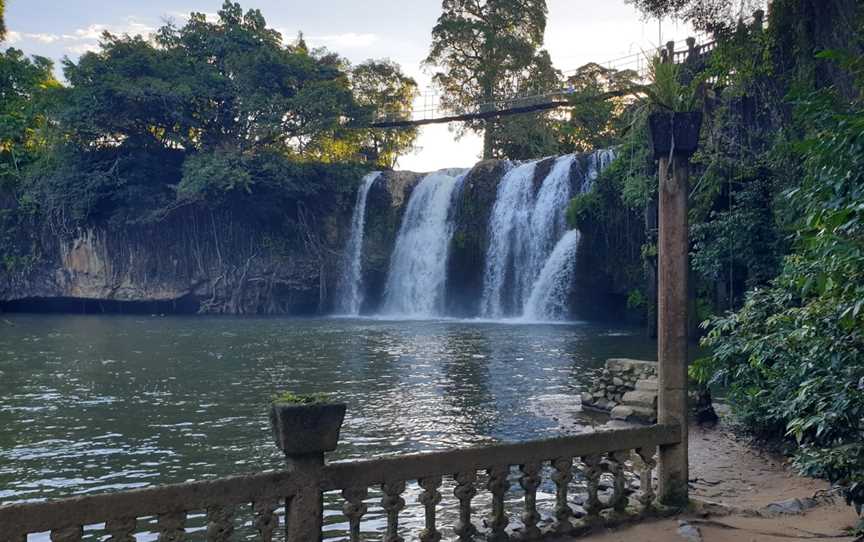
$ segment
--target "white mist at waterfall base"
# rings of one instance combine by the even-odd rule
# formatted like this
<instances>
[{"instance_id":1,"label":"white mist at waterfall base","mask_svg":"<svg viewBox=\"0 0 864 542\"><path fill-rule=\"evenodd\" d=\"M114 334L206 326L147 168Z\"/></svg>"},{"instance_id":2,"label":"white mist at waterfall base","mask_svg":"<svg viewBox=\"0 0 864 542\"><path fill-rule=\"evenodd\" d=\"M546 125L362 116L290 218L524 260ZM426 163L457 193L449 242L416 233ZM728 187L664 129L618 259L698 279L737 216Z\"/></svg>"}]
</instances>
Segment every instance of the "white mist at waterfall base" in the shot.
<instances>
[{"instance_id":1,"label":"white mist at waterfall base","mask_svg":"<svg viewBox=\"0 0 864 542\"><path fill-rule=\"evenodd\" d=\"M424 177L414 189L408 202L392 255L384 295L382 315L405 318L428 318L443 315L448 255L454 227L450 212L454 190L465 175L454 176L449 173L456 173L448 170L431 173Z\"/></svg>"},{"instance_id":2,"label":"white mist at waterfall base","mask_svg":"<svg viewBox=\"0 0 864 542\"><path fill-rule=\"evenodd\" d=\"M364 176L358 189L355 205L352 215L350 236L343 255L343 263L337 300L337 313L347 316L358 315L363 303L362 276L362 251L364 238L366 206L369 190L377 179L381 176L381 172L373 172Z\"/></svg>"},{"instance_id":3,"label":"white mist at waterfall base","mask_svg":"<svg viewBox=\"0 0 864 542\"><path fill-rule=\"evenodd\" d=\"M553 321L566 319L568 315L568 302L576 266L576 256L581 236L578 230L571 230L564 235L556 245L552 253L545 263L526 303L522 318L525 321Z\"/></svg>"}]
</instances>

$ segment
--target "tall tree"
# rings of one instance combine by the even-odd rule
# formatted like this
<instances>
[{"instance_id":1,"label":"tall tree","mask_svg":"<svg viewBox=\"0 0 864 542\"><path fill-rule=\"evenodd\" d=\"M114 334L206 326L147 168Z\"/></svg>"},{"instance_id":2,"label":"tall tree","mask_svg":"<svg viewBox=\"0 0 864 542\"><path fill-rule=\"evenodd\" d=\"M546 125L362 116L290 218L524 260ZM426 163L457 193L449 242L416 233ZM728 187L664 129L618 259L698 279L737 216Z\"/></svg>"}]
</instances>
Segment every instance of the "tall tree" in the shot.
<instances>
[{"instance_id":1,"label":"tall tree","mask_svg":"<svg viewBox=\"0 0 864 542\"><path fill-rule=\"evenodd\" d=\"M502 117L491 124L486 130L491 134L492 158L521 160L556 154L561 150L555 136L555 128L558 123L554 112L544 111ZM541 102L546 99L541 96L550 89L561 87L562 74L553 67L551 59L545 50L541 50L535 57L534 61L518 76L513 78L507 91L508 95L531 96L537 97L522 99L519 104L527 106L535 102Z\"/></svg>"},{"instance_id":2,"label":"tall tree","mask_svg":"<svg viewBox=\"0 0 864 542\"><path fill-rule=\"evenodd\" d=\"M397 114L410 111L414 100L418 93L418 87L415 80L405 75L397 63L387 60L368 60L351 70L351 84L355 99L360 105L371 110L378 109ZM359 130L361 139L360 152L380 167L391 168L395 167L398 157L411 149L418 133L416 127L401 129L371 129Z\"/></svg>"},{"instance_id":3,"label":"tall tree","mask_svg":"<svg viewBox=\"0 0 864 542\"><path fill-rule=\"evenodd\" d=\"M547 9L545 0L443 0L442 6L443 12L432 32L432 47L424 64L440 68L433 76L434 83L443 91L442 106L452 111L473 110L479 103L492 108L495 101L504 97L513 89L514 80L524 79L536 58L543 41L546 23ZM476 121L465 124L467 129L484 132L484 159L493 157L493 121Z\"/></svg>"},{"instance_id":4,"label":"tall tree","mask_svg":"<svg viewBox=\"0 0 864 542\"><path fill-rule=\"evenodd\" d=\"M305 172L316 163L348 162L359 152L353 122L365 120L367 113L354 99L345 60L324 50L309 51L302 41L285 45L280 34L268 26L258 10L243 11L240 5L226 0L214 21L194 12L183 26L166 25L151 39L103 34L99 50L82 55L78 62L64 61L64 72L69 84L57 116L59 131L56 167L44 167L37 182L29 184L39 190L38 199L61 216L81 221L106 219L131 220L158 218L165 209L191 202L239 206L255 197L259 217L262 205L279 206L275 194L289 198L309 197L331 180Z\"/></svg>"},{"instance_id":5,"label":"tall tree","mask_svg":"<svg viewBox=\"0 0 864 542\"><path fill-rule=\"evenodd\" d=\"M4 40L6 35L5 16L5 0L0 0L0 41Z\"/></svg>"},{"instance_id":6,"label":"tall tree","mask_svg":"<svg viewBox=\"0 0 864 542\"><path fill-rule=\"evenodd\" d=\"M635 86L639 74L631 70L617 70L601 66L595 63L588 63L579 68L567 78L566 84L573 105L569 109L566 119L556 125L557 135L563 152L584 152L599 148L606 148L619 143L623 125L627 122L621 118L627 110L628 98L599 99L605 92L622 91Z\"/></svg>"},{"instance_id":7,"label":"tall tree","mask_svg":"<svg viewBox=\"0 0 864 542\"><path fill-rule=\"evenodd\" d=\"M50 100L56 95L55 91L60 86L52 74L53 64L48 58L35 56L28 59L21 50L11 48L0 54L0 187L17 184L22 178L25 167L34 161L37 155L44 147L44 129L48 121L46 111Z\"/></svg>"},{"instance_id":8,"label":"tall tree","mask_svg":"<svg viewBox=\"0 0 864 542\"><path fill-rule=\"evenodd\" d=\"M690 22L696 29L713 32L717 32L730 27L740 17L748 17L756 8L764 8L767 0L624 0L628 3L633 5L647 17L663 18L668 17L678 18Z\"/></svg>"}]
</instances>

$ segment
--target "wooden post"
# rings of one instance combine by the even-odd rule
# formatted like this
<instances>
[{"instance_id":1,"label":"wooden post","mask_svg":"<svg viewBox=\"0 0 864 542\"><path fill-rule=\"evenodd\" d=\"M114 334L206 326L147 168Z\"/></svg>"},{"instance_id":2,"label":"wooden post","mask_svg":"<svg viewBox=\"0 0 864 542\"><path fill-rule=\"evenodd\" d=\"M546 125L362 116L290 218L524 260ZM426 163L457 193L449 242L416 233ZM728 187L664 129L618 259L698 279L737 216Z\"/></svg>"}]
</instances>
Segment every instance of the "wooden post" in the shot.
<instances>
[{"instance_id":1,"label":"wooden post","mask_svg":"<svg viewBox=\"0 0 864 542\"><path fill-rule=\"evenodd\" d=\"M688 283L688 193L689 157L680 155L659 158L658 303L658 352L659 368L658 422L662 424L677 424L681 429L681 443L660 447L658 469L660 503L672 506L685 506L688 501L688 471L687 375Z\"/></svg>"}]
</instances>

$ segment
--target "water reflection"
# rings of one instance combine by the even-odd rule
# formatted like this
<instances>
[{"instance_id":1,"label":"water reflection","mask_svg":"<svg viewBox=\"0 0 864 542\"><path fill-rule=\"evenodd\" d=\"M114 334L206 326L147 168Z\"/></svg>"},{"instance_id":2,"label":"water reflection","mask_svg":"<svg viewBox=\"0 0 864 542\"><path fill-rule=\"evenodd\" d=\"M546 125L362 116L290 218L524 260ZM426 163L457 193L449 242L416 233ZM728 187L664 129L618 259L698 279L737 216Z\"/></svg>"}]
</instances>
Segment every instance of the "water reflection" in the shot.
<instances>
[{"instance_id":1,"label":"water reflection","mask_svg":"<svg viewBox=\"0 0 864 542\"><path fill-rule=\"evenodd\" d=\"M348 403L349 408L341 443L332 460L441 449L497 441L516 441L578 431L588 422L577 407L581 383L609 356L651 356L653 347L634 330L578 325L505 325L466 321L413 322L337 319L304 320L185 317L6 315L9 324L0 324L0 502L5 503L141 487L280 467L282 461L270 438L267 417L268 399L278 391L325 392ZM340 503L333 502L329 520L338 531ZM410 502L418 488L410 486L405 498ZM452 487L444 486L445 501L452 498ZM381 499L370 494L371 503Z\"/></svg>"}]
</instances>

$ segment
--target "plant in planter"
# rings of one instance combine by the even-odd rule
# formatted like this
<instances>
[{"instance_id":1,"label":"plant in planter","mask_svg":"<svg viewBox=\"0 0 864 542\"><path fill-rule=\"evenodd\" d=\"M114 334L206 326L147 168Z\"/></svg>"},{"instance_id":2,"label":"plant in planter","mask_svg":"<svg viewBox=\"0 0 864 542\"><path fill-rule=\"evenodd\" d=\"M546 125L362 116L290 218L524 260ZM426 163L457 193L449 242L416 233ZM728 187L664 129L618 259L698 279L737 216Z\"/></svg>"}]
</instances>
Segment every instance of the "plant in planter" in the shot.
<instances>
[{"instance_id":1,"label":"plant in planter","mask_svg":"<svg viewBox=\"0 0 864 542\"><path fill-rule=\"evenodd\" d=\"M302 395L286 392L274 397L271 405L270 416L271 426L276 444L286 455L300 455L321 453L336 449L340 431L346 411L346 404L333 402L324 394L312 394Z\"/></svg>"},{"instance_id":2,"label":"plant in planter","mask_svg":"<svg viewBox=\"0 0 864 542\"><path fill-rule=\"evenodd\" d=\"M663 62L660 57L654 56L649 65L649 76L652 83L643 89L652 103L652 111L649 115L648 119L655 159L664 156L681 155L690 157L697 149L702 120L702 112L695 110L698 100L698 88L704 79L698 77L686 85L682 83L681 66L670 62Z\"/></svg>"}]
</instances>

